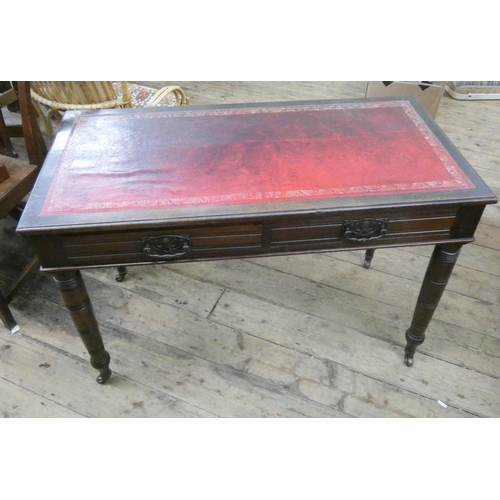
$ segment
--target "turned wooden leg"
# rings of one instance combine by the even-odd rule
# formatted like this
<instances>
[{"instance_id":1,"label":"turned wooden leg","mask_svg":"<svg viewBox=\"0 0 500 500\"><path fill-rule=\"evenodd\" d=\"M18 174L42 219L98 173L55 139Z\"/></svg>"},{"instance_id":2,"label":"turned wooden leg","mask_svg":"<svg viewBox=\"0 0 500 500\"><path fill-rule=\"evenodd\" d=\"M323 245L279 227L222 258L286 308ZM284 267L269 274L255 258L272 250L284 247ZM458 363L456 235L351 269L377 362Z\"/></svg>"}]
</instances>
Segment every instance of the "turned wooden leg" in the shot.
<instances>
[{"instance_id":1,"label":"turned wooden leg","mask_svg":"<svg viewBox=\"0 0 500 500\"><path fill-rule=\"evenodd\" d=\"M445 245L437 245L434 250L425 275L417 302L410 328L406 332L405 362L407 366L413 366L413 359L417 346L421 345L425 338L425 332L443 293L459 254L462 245L458 244L447 244Z\"/></svg>"},{"instance_id":2,"label":"turned wooden leg","mask_svg":"<svg viewBox=\"0 0 500 500\"><path fill-rule=\"evenodd\" d=\"M71 271L67 272L54 273L54 279L58 286L62 299L72 318L74 324L90 356L91 365L101 373L97 378L97 382L101 384L105 383L110 377L112 372L109 367L110 357L104 346L103 342L90 300L82 277L80 271Z\"/></svg>"},{"instance_id":3,"label":"turned wooden leg","mask_svg":"<svg viewBox=\"0 0 500 500\"><path fill-rule=\"evenodd\" d=\"M367 249L365 253L365 259L363 265L364 268L368 269L370 266L374 255L375 249Z\"/></svg>"},{"instance_id":4,"label":"turned wooden leg","mask_svg":"<svg viewBox=\"0 0 500 500\"><path fill-rule=\"evenodd\" d=\"M115 279L117 282L121 282L124 280L127 273L127 267L123 266L119 266L116 268L118 273L115 278Z\"/></svg>"}]
</instances>

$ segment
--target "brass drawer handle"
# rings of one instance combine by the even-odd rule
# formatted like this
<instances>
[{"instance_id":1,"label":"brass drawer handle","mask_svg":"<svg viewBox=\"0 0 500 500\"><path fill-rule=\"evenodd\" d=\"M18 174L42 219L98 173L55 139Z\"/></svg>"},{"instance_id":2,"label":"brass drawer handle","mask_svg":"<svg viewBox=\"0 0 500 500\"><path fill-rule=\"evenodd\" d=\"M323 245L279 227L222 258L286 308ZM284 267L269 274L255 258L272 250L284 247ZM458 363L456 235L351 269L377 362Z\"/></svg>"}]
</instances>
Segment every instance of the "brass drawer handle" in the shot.
<instances>
[{"instance_id":1,"label":"brass drawer handle","mask_svg":"<svg viewBox=\"0 0 500 500\"><path fill-rule=\"evenodd\" d=\"M344 221L341 234L345 238L352 241L363 242L378 239L384 236L387 232L388 219L382 219L368 218L370 219L365 219L353 221Z\"/></svg>"},{"instance_id":2,"label":"brass drawer handle","mask_svg":"<svg viewBox=\"0 0 500 500\"><path fill-rule=\"evenodd\" d=\"M143 251L146 255L160 259L170 259L187 253L191 248L191 242L189 236L167 235L169 236L150 237L142 238L142 243Z\"/></svg>"}]
</instances>

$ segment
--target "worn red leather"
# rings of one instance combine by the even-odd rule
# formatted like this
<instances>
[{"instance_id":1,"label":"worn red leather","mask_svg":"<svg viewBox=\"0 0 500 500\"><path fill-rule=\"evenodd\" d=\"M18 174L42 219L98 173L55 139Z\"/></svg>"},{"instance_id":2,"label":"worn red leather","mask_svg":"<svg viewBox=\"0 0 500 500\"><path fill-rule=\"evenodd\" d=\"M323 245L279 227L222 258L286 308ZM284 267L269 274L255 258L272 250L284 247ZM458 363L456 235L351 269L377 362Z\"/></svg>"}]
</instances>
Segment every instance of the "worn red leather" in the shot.
<instances>
[{"instance_id":1,"label":"worn red leather","mask_svg":"<svg viewBox=\"0 0 500 500\"><path fill-rule=\"evenodd\" d=\"M199 205L232 204L397 193L465 189L474 187L430 129L407 101L336 103L281 106L191 110L187 107L173 112L165 109L152 113L83 114L77 118L42 210L42 214L56 214L161 208ZM78 190L72 189L77 181Z\"/></svg>"}]
</instances>

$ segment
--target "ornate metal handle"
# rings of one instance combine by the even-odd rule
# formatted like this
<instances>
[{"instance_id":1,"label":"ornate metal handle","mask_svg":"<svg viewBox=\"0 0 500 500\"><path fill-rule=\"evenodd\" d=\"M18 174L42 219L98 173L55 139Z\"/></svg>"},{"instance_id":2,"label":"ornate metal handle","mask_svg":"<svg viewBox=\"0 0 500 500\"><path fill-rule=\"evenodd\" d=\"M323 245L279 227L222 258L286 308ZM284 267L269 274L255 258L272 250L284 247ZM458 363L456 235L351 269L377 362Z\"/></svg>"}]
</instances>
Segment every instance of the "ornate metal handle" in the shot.
<instances>
[{"instance_id":1,"label":"ornate metal handle","mask_svg":"<svg viewBox=\"0 0 500 500\"><path fill-rule=\"evenodd\" d=\"M185 236L167 235L169 236L150 237L142 238L142 243L143 251L146 255L160 259L170 259L187 253L191 248L191 242L189 236Z\"/></svg>"},{"instance_id":2,"label":"ornate metal handle","mask_svg":"<svg viewBox=\"0 0 500 500\"><path fill-rule=\"evenodd\" d=\"M370 218L368 219L364 219L353 221L345 221L342 230L341 235L347 239L352 241L363 242L381 238L387 233L388 219L380 219Z\"/></svg>"}]
</instances>

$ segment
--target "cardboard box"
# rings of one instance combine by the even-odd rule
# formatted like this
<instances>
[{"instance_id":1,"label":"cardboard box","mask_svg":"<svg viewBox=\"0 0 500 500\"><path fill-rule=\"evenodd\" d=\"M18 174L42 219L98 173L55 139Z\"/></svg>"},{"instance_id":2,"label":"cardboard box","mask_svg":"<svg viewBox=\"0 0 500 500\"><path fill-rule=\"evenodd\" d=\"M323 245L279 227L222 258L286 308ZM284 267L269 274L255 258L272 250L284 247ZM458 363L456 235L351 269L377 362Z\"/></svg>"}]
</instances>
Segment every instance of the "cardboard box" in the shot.
<instances>
[{"instance_id":1,"label":"cardboard box","mask_svg":"<svg viewBox=\"0 0 500 500\"><path fill-rule=\"evenodd\" d=\"M385 81L383 82L367 82L365 97L384 97L415 96L430 115L434 118L436 115L446 82L414 82L392 81Z\"/></svg>"}]
</instances>

